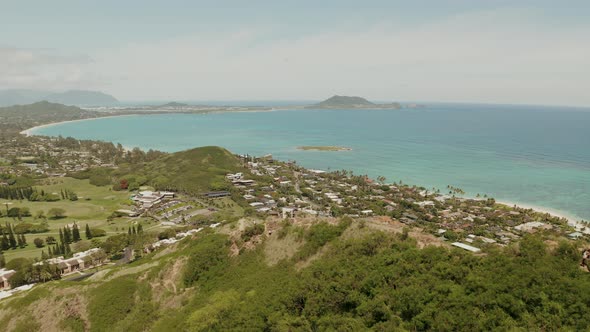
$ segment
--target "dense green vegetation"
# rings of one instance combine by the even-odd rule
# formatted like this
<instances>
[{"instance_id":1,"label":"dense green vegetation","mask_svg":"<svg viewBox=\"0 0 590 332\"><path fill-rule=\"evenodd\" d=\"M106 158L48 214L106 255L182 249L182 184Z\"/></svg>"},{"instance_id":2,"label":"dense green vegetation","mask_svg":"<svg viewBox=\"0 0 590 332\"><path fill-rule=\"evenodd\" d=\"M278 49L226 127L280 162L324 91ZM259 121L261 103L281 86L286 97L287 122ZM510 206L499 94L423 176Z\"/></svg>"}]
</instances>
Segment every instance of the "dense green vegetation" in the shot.
<instances>
[{"instance_id":1,"label":"dense green vegetation","mask_svg":"<svg viewBox=\"0 0 590 332\"><path fill-rule=\"evenodd\" d=\"M81 287L92 287L87 296L88 321L79 322L81 316L72 316L60 324L76 329L83 326L93 331L151 330L155 331L250 330L285 331L351 331L454 330L467 331L508 330L587 330L590 326L587 314L590 310L590 280L587 273L578 267L579 250L574 242L562 241L551 248L537 235L526 236L518 246L493 249L484 255L476 255L457 249L432 246L420 249L414 239L406 234L387 234L345 221L335 225L319 223L305 229L291 226L285 231L305 241L299 253L271 266L264 261L264 242L252 250L241 250L237 256L230 255L231 237L210 232L201 233L197 239L182 242L179 249L162 257L150 255L105 279L64 285L77 295ZM31 294L23 298L10 300L26 314L38 299ZM307 261L311 256L305 252L315 252L314 260ZM38 288L53 287L49 283Z\"/></svg>"},{"instance_id":2,"label":"dense green vegetation","mask_svg":"<svg viewBox=\"0 0 590 332\"><path fill-rule=\"evenodd\" d=\"M251 282L233 281L240 297L245 298L250 291L258 298L243 306L235 305L224 313L227 317L250 317L252 326L281 326L344 330L371 328L390 330L398 328L425 330L482 330L515 328L555 330L560 328L587 329L589 322L583 317L590 304L590 295L577 292L590 286L586 273L579 271L576 263L577 253L568 243L562 243L554 253L546 254L544 243L533 237L525 239L519 253L495 252L486 257L476 257L466 253L437 248L417 249L411 242L392 239L380 234L373 234L364 238L338 242L326 256L299 275L293 272L281 274L271 273L273 280L263 275L265 269L246 260L240 267L248 270ZM218 321L210 326L223 330L239 327L242 321L229 319ZM278 310L271 313L266 308L274 305ZM269 322L265 323L264 312L269 313Z\"/></svg>"},{"instance_id":3,"label":"dense green vegetation","mask_svg":"<svg viewBox=\"0 0 590 332\"><path fill-rule=\"evenodd\" d=\"M305 259L316 253L318 249L322 247L329 242L339 237L351 223L351 219L347 218L336 225L331 225L325 222L321 222L313 225L306 231L303 231L303 235L305 239L305 243L298 253L296 257L300 259Z\"/></svg>"},{"instance_id":4,"label":"dense green vegetation","mask_svg":"<svg viewBox=\"0 0 590 332\"><path fill-rule=\"evenodd\" d=\"M378 233L368 233L360 238L340 239L332 242L332 248L307 268L299 272L286 262L275 267L268 267L258 259L260 252L249 252L230 262L231 270L220 269L207 271L207 279L193 279L202 291L175 319L164 319L159 326L162 331L172 327L190 330L229 330L249 328L264 330L341 330L353 331L369 329L385 331L398 330L466 330L475 331L498 329L548 330L567 329L582 330L588 328L590 323L585 317L590 305L590 294L580 291L590 286L587 273L580 270L577 265L578 252L571 243L563 242L553 251L549 251L539 238L531 236L524 239L520 249L514 248L494 251L486 256L476 256L462 251L433 247L418 249L412 239L401 240L403 235L393 237ZM206 240L198 245L201 250L219 250L220 241ZM190 268L185 274L191 277L194 273Z\"/></svg>"},{"instance_id":5,"label":"dense green vegetation","mask_svg":"<svg viewBox=\"0 0 590 332\"><path fill-rule=\"evenodd\" d=\"M27 105L17 105L6 107L0 107L0 130L9 133L26 129L32 126L49 123L56 122L89 118L98 116L97 112L86 111L74 106L67 106L60 104L52 103L45 101L39 102Z\"/></svg>"},{"instance_id":6,"label":"dense green vegetation","mask_svg":"<svg viewBox=\"0 0 590 332\"><path fill-rule=\"evenodd\" d=\"M25 293L0 302L0 326L13 331L34 331L53 325L54 329L78 331L153 331L250 330L277 331L513 330L589 330L590 324L586 314L590 311L589 274L578 266L579 242L544 242L543 234L527 235L519 242L505 248L486 247L483 254L477 255L443 246L420 248L407 229L400 234L383 233L347 218L311 221L307 224L280 223L281 229L267 228L264 220L237 220L245 211L227 198L208 203L221 210L202 221L205 226L212 221L223 222L216 234L211 228L170 247L148 254L142 250L157 239L175 238L177 229L162 229L155 225L144 232L142 223L131 223L112 212L129 206L129 192L145 185L161 190L171 190L192 194L231 188L224 174L243 171L240 161L224 148L206 147L171 154L135 149L126 152L120 145L60 138L54 142L57 147L76 151L82 148L119 167L96 167L70 175L78 178L40 179L3 175L4 188L0 193L4 222L1 228L0 248L9 260L0 255L0 266L18 271L10 280L14 287L31 282L46 282ZM98 245L104 252L98 259L120 259L124 248L136 249L135 261L127 265L107 266L85 281L49 281L61 277L53 265L33 265L33 258L66 255ZM347 208L337 208L327 200L320 202L337 217L362 207L400 219L410 212L416 214L417 225L431 231L439 227L436 219L425 218L432 211L414 204L400 196L388 212L383 201L365 202L359 198L371 196L375 190L368 185L365 176L350 176L359 189ZM94 116L78 109L45 103L0 110L0 131L10 127L12 131L37 123ZM268 259L271 240L276 248L289 247L271 264ZM28 162L55 164L60 162L48 155L38 155ZM295 187L278 188L275 197L296 195ZM17 138L8 145L30 144L34 139ZM491 215L485 223L506 222L505 217ZM247 204L237 190L232 190L232 199ZM269 185L272 179L255 178L260 185ZM492 199L480 203L482 208L495 206ZM483 229L474 228L473 234L487 235ZM5 162L17 166L21 161L15 158ZM380 186L382 194L392 189L387 186ZM248 215L255 215L254 210L247 207ZM457 188L449 187L453 194L458 194ZM337 178L338 173L324 175Z\"/></svg>"},{"instance_id":7,"label":"dense green vegetation","mask_svg":"<svg viewBox=\"0 0 590 332\"><path fill-rule=\"evenodd\" d=\"M112 326L125 318L133 308L135 300L133 296L137 288L137 284L133 277L129 276L125 276L114 280L114 282L106 283L94 289L90 296L89 312L93 331L106 331L111 330Z\"/></svg>"},{"instance_id":8,"label":"dense green vegetation","mask_svg":"<svg viewBox=\"0 0 590 332\"><path fill-rule=\"evenodd\" d=\"M169 190L195 194L200 194L205 191L212 190L228 189L229 184L225 179L226 173L243 171L238 158L224 148L209 146L183 151L163 156L153 161L141 164L132 164L124 165L112 174L118 184L124 179L134 183L139 181L138 185L150 185L159 190Z\"/></svg>"}]
</instances>

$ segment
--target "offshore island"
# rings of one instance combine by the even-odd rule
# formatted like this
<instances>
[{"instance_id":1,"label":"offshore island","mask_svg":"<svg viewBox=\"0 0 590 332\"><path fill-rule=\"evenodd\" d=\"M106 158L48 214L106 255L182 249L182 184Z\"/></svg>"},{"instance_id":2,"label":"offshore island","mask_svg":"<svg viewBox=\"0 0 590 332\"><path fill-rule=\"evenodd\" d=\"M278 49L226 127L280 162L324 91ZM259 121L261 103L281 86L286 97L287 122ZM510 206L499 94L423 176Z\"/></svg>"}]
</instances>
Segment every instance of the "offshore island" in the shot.
<instances>
[{"instance_id":1,"label":"offshore island","mask_svg":"<svg viewBox=\"0 0 590 332\"><path fill-rule=\"evenodd\" d=\"M245 326L257 330L418 330L561 329L584 330L590 327L585 315L590 309L590 296L578 290L590 288L587 265L589 241L587 226L541 211L498 203L491 197L466 198L459 187L430 189L379 177L374 179L345 170L327 171L306 168L268 156L236 155L221 147L211 146L170 153L155 150L125 149L120 144L67 137L27 136L20 134L31 127L59 122L128 114L138 111L106 112L44 102L0 109L0 222L0 325L10 330L118 331L239 330ZM176 102L154 112L194 111ZM312 149L341 149L336 146L307 146Z\"/></svg>"}]
</instances>

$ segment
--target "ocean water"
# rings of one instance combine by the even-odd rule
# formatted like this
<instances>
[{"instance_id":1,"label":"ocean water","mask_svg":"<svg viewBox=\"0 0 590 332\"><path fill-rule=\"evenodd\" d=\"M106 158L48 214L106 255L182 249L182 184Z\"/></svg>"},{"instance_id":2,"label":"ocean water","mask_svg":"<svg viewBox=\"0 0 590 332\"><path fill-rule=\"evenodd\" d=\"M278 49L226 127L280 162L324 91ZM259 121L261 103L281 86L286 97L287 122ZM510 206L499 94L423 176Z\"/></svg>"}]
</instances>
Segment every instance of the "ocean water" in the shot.
<instances>
[{"instance_id":1,"label":"ocean water","mask_svg":"<svg viewBox=\"0 0 590 332\"><path fill-rule=\"evenodd\" d=\"M470 195L486 194L499 200L545 207L564 212L578 219L590 220L590 110L584 109L541 107L473 105L434 105L426 108L397 110L293 110L258 112L129 116L65 123L34 129L34 134L104 140L120 143L127 147L149 148L172 152L200 146L213 145L223 146L235 153L261 155L269 153L280 160L295 160L305 167L329 170L345 169L375 177L382 175L390 182L397 181L445 190L448 184L462 188ZM332 145L350 147L352 151L327 152L297 150L301 145Z\"/></svg>"}]
</instances>

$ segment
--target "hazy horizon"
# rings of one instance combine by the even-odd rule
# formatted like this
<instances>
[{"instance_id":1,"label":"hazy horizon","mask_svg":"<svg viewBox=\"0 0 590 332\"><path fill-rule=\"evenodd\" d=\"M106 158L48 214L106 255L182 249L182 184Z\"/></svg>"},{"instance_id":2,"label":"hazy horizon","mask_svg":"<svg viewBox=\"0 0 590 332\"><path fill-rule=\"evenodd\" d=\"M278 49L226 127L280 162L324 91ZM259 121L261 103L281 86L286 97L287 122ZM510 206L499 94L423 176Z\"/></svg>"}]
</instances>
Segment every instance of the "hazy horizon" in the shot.
<instances>
[{"instance_id":1,"label":"hazy horizon","mask_svg":"<svg viewBox=\"0 0 590 332\"><path fill-rule=\"evenodd\" d=\"M369 1L359 4L352 1L327 1L320 4L309 1L278 3L267 1L244 2L170 1L164 3L108 0L99 2L35 1L12 2L4 4L0 17L5 32L0 45L0 89L35 89L57 91L74 89L103 91L123 101L158 100L164 101L217 100L234 101L257 100L322 100L334 94L361 96L373 101L401 101L408 100L461 103L590 106L590 95L584 90L590 83L590 2L570 1L565 5L550 1L512 1L476 2L455 0L406 2L398 1Z\"/></svg>"}]
</instances>

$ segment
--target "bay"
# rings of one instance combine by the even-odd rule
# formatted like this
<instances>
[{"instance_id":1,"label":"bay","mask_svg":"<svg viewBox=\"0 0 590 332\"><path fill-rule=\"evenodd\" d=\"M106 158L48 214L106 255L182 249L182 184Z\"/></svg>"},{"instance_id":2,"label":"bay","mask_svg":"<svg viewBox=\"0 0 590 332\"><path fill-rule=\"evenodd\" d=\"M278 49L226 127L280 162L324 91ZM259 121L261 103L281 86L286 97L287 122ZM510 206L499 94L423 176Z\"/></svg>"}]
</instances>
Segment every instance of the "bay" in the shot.
<instances>
[{"instance_id":1,"label":"bay","mask_svg":"<svg viewBox=\"0 0 590 332\"><path fill-rule=\"evenodd\" d=\"M114 117L57 124L33 129L32 134L55 136L70 136L81 139L96 139L120 143L127 148L136 147L173 152L200 146L215 145L224 147L235 153L259 155L271 154L280 160L294 160L305 167L328 170L346 169L373 177L384 176L388 182L398 181L446 191L447 185L463 188L470 196L487 194L499 200L544 207L562 211L572 218L590 220L590 111L583 109L533 106L459 105L435 105L424 108L393 110L287 110L264 112L236 112L197 114L175 114ZM351 147L352 151L302 151L297 146L329 146Z\"/></svg>"}]
</instances>

